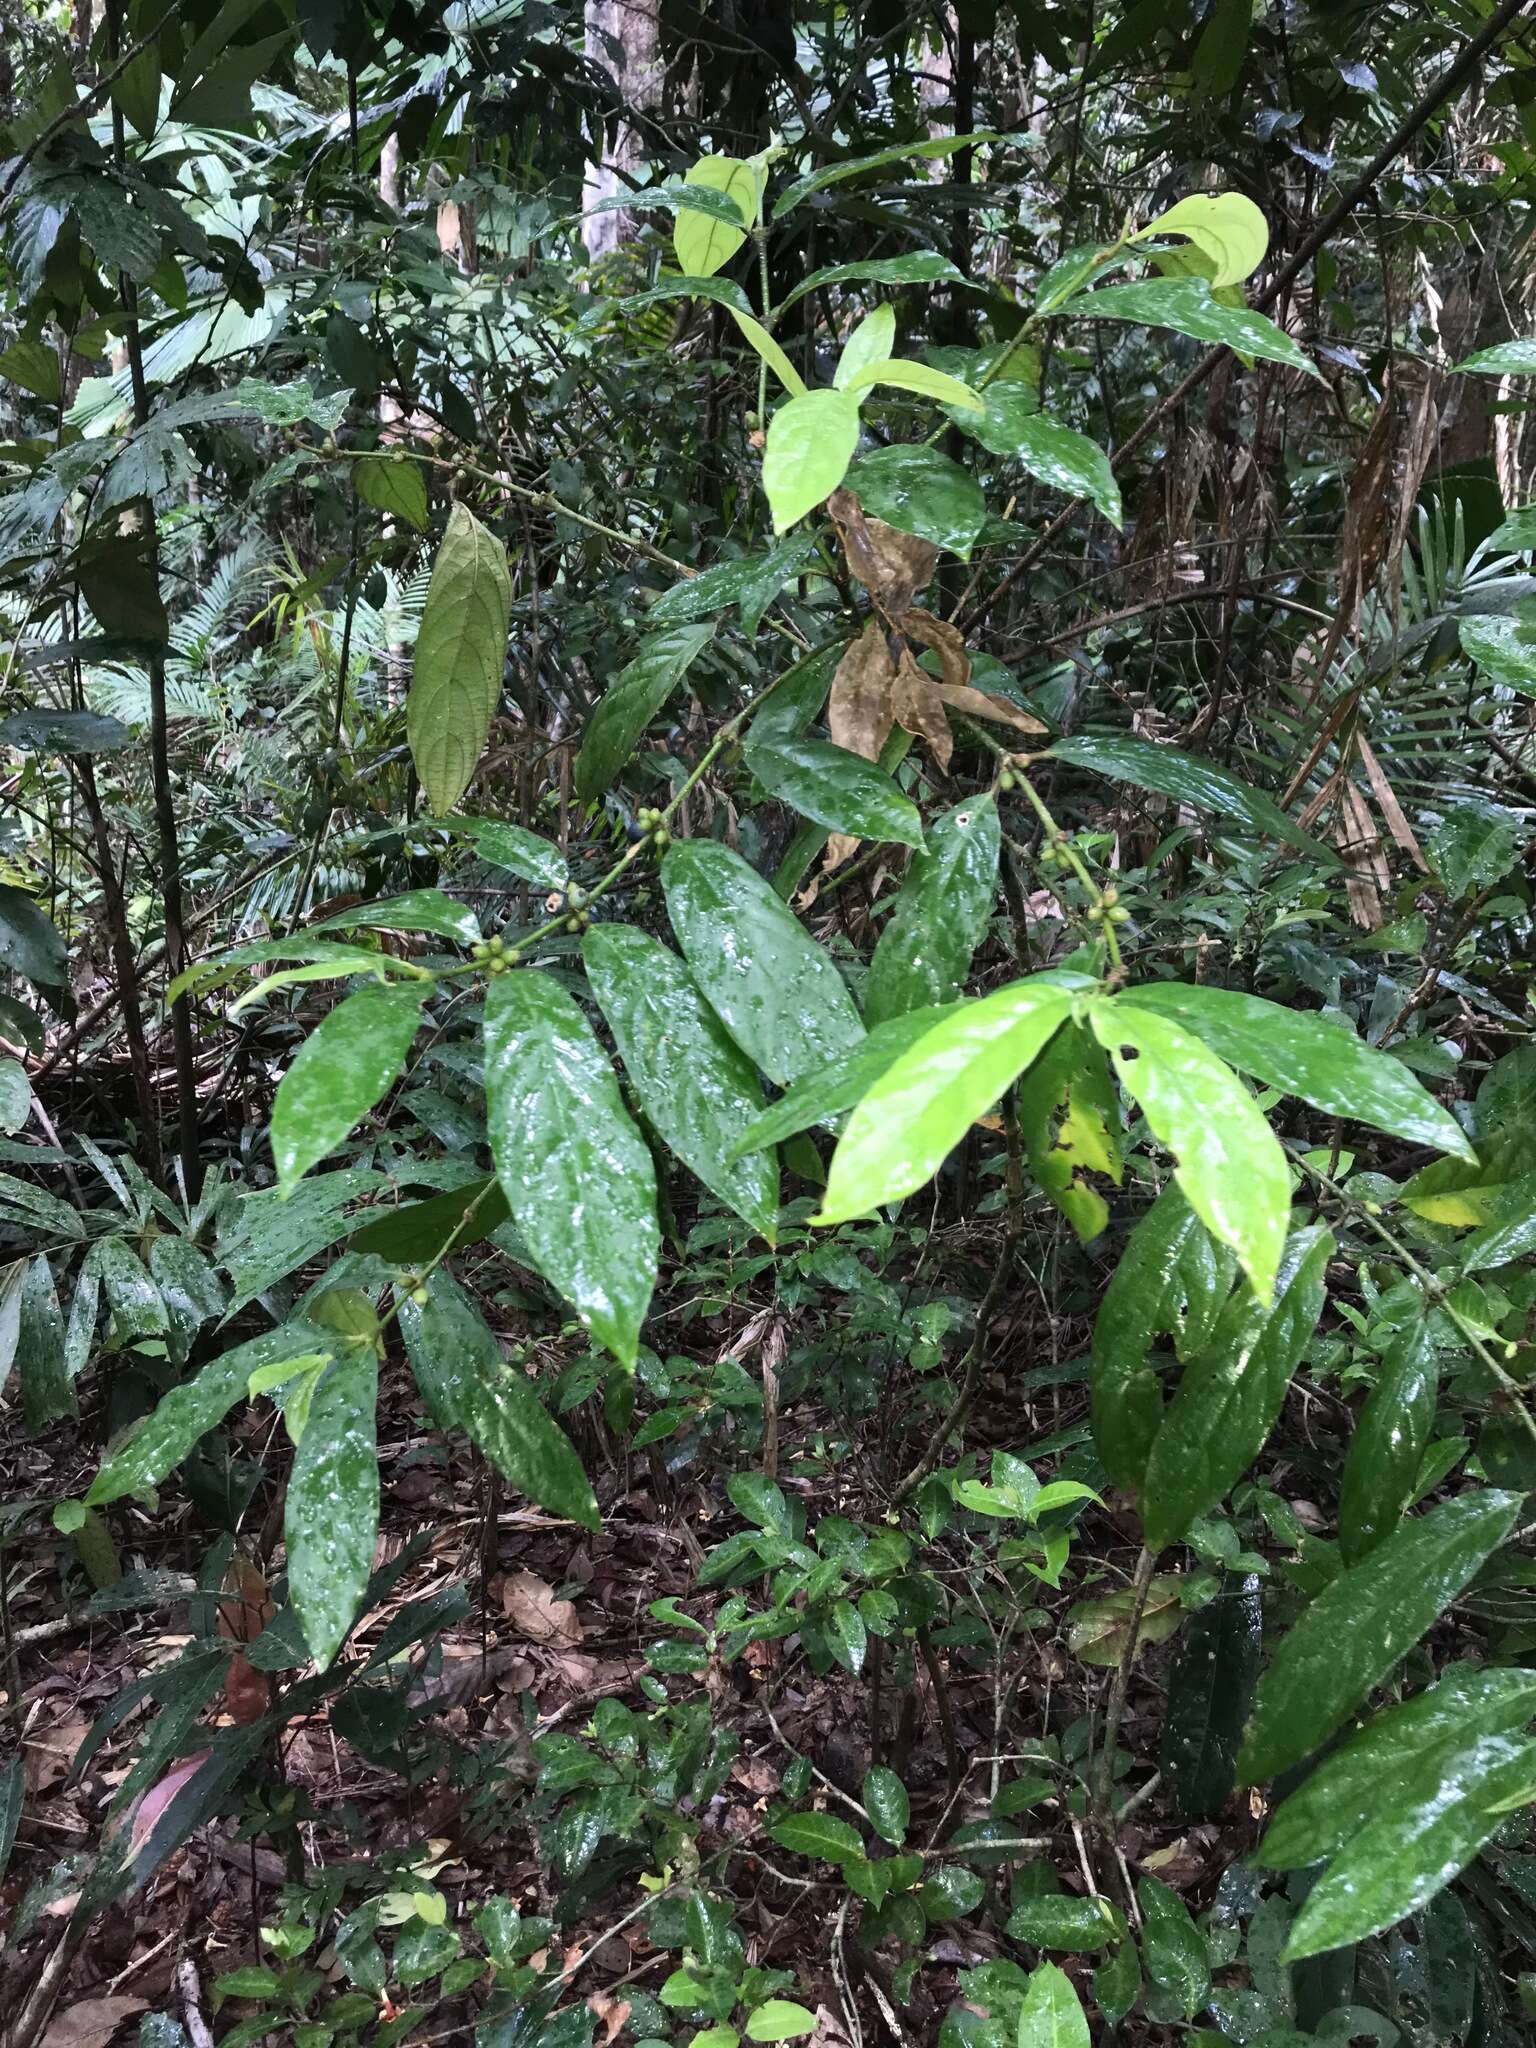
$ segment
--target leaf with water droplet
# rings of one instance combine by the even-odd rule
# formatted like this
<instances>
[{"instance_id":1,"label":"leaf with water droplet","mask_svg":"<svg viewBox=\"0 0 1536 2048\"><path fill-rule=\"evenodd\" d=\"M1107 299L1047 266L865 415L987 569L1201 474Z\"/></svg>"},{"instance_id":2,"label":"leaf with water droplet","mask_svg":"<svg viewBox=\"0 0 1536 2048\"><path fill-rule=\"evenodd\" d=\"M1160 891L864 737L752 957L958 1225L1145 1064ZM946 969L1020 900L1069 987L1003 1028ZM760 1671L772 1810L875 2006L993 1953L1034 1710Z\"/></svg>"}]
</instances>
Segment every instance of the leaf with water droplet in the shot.
<instances>
[{"instance_id":1,"label":"leaf with water droplet","mask_svg":"<svg viewBox=\"0 0 1536 2048\"><path fill-rule=\"evenodd\" d=\"M377 1358L374 1345L363 1340L341 1348L314 1390L302 1439L293 1459L284 1519L290 1595L299 1614L308 1648L322 1669L329 1666L358 1613L373 1564L378 1525L379 1485L376 1438Z\"/></svg>"}]
</instances>

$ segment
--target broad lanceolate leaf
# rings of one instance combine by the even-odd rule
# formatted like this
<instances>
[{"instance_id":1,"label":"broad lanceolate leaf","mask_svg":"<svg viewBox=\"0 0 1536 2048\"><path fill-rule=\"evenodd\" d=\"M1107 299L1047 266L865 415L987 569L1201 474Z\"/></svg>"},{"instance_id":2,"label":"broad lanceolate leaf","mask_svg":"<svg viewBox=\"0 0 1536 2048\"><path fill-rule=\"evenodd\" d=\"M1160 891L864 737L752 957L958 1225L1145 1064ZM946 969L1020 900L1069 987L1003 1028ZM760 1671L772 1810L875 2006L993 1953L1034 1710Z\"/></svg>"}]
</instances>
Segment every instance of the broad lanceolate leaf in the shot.
<instances>
[{"instance_id":1,"label":"broad lanceolate leaf","mask_svg":"<svg viewBox=\"0 0 1536 2048\"><path fill-rule=\"evenodd\" d=\"M329 1012L303 1044L279 1085L272 1112L271 1141L280 1186L286 1193L314 1165L337 1148L358 1121L377 1105L400 1073L419 1025L427 984L417 983L400 986L371 986L355 991Z\"/></svg>"},{"instance_id":2,"label":"broad lanceolate leaf","mask_svg":"<svg viewBox=\"0 0 1536 2048\"><path fill-rule=\"evenodd\" d=\"M987 516L981 487L969 472L934 448L908 442L881 448L861 458L847 479L865 514L967 559Z\"/></svg>"},{"instance_id":3,"label":"broad lanceolate leaf","mask_svg":"<svg viewBox=\"0 0 1536 2048\"><path fill-rule=\"evenodd\" d=\"M773 210L774 221L784 217L813 193L867 171L913 158L930 159L946 157L960 150L1001 139L995 131L980 131L971 134L921 140L889 146L873 153L822 168L795 181L782 192Z\"/></svg>"},{"instance_id":4,"label":"broad lanceolate leaf","mask_svg":"<svg viewBox=\"0 0 1536 2048\"><path fill-rule=\"evenodd\" d=\"M1437 1758L1448 1750L1456 1754L1481 1736L1524 1732L1536 1714L1536 1671L1460 1664L1449 1667L1435 1684L1406 1701L1382 1711L1323 1760L1278 1807L1254 1859L1270 1869L1299 1868L1326 1860L1390 1805L1395 1805L1438 1774Z\"/></svg>"},{"instance_id":5,"label":"broad lanceolate leaf","mask_svg":"<svg viewBox=\"0 0 1536 2048\"><path fill-rule=\"evenodd\" d=\"M481 938L479 923L472 909L438 889L422 888L377 903L355 906L305 929L312 932L346 929L378 929L387 931L432 933L469 946Z\"/></svg>"},{"instance_id":6,"label":"broad lanceolate leaf","mask_svg":"<svg viewBox=\"0 0 1536 2048\"><path fill-rule=\"evenodd\" d=\"M574 772L575 790L583 802L591 803L605 791L629 757L640 737L714 633L707 623L674 626L648 639L603 695L588 720Z\"/></svg>"},{"instance_id":7,"label":"broad lanceolate leaf","mask_svg":"<svg viewBox=\"0 0 1536 2048\"><path fill-rule=\"evenodd\" d=\"M1317 1225L1293 1234L1282 1259L1272 1302L1261 1301L1247 1284L1241 1285L1219 1320L1208 1345L1187 1365L1159 1427L1146 1472L1142 1510L1147 1544L1154 1552L1182 1539L1195 1519L1217 1505L1259 1453L1282 1408L1290 1377L1320 1317L1326 1293L1326 1266L1335 1244L1325 1227Z\"/></svg>"},{"instance_id":8,"label":"broad lanceolate leaf","mask_svg":"<svg viewBox=\"0 0 1536 2048\"><path fill-rule=\"evenodd\" d=\"M343 1344L316 1386L290 1478L284 1520L290 1590L310 1652L322 1669L330 1664L357 1615L372 1569L378 1529L379 1484L376 1437L377 1355L371 1342Z\"/></svg>"},{"instance_id":9,"label":"broad lanceolate leaf","mask_svg":"<svg viewBox=\"0 0 1536 2048\"><path fill-rule=\"evenodd\" d=\"M769 1835L783 1847L801 1855L839 1864L864 1855L864 1844L856 1830L848 1823L836 1817L817 1812L790 1813L768 1827Z\"/></svg>"},{"instance_id":10,"label":"broad lanceolate leaf","mask_svg":"<svg viewBox=\"0 0 1536 2048\"><path fill-rule=\"evenodd\" d=\"M925 362L899 359L867 363L855 369L844 382L844 388L857 394L879 385L910 391L966 412L982 413L986 408L983 398L960 380Z\"/></svg>"},{"instance_id":11,"label":"broad lanceolate leaf","mask_svg":"<svg viewBox=\"0 0 1536 2048\"><path fill-rule=\"evenodd\" d=\"M1427 1311L1399 1332L1383 1359L1379 1378L1356 1422L1342 1478L1339 1513L1339 1540L1346 1562L1357 1562L1390 1535L1415 1497L1417 1477L1435 1417L1439 1383L1439 1364Z\"/></svg>"},{"instance_id":12,"label":"broad lanceolate leaf","mask_svg":"<svg viewBox=\"0 0 1536 2048\"><path fill-rule=\"evenodd\" d=\"M1464 1273L1473 1273L1509 1264L1536 1251L1536 1171L1529 1172L1504 1185L1487 1220L1456 1247L1457 1261Z\"/></svg>"},{"instance_id":13,"label":"broad lanceolate leaf","mask_svg":"<svg viewBox=\"0 0 1536 2048\"><path fill-rule=\"evenodd\" d=\"M1085 436L1037 412L1016 411L1011 414L1010 451L1037 480L1070 497L1089 499L1117 530L1122 524L1121 495L1104 450Z\"/></svg>"},{"instance_id":14,"label":"broad lanceolate leaf","mask_svg":"<svg viewBox=\"0 0 1536 2048\"><path fill-rule=\"evenodd\" d=\"M888 284L927 283L956 280L962 276L949 259L933 251L918 251L900 257L853 262L822 268L801 279L778 304L781 315L801 298L818 289L848 282L868 282Z\"/></svg>"},{"instance_id":15,"label":"broad lanceolate leaf","mask_svg":"<svg viewBox=\"0 0 1536 2048\"><path fill-rule=\"evenodd\" d=\"M892 1770L878 1766L866 1773L862 1789L863 1803L874 1827L883 1840L899 1849L905 1840L910 1818L909 1796L901 1780Z\"/></svg>"},{"instance_id":16,"label":"broad lanceolate leaf","mask_svg":"<svg viewBox=\"0 0 1536 2048\"><path fill-rule=\"evenodd\" d=\"M1475 1155L1462 1129L1400 1061L1366 1044L1349 1030L1312 1013L1298 1011L1232 990L1178 982L1137 985L1129 998L1138 1006L1169 1017L1207 1043L1224 1061L1265 1083L1337 1116L1362 1122L1401 1138L1470 1159Z\"/></svg>"},{"instance_id":17,"label":"broad lanceolate leaf","mask_svg":"<svg viewBox=\"0 0 1536 2048\"><path fill-rule=\"evenodd\" d=\"M952 1000L962 989L973 953L985 935L996 894L1001 832L995 804L990 796L979 796L950 810L929 827L925 849L913 859L896 904L884 925L872 959L865 997L865 1022L871 1028L894 1016Z\"/></svg>"},{"instance_id":18,"label":"broad lanceolate leaf","mask_svg":"<svg viewBox=\"0 0 1536 2048\"><path fill-rule=\"evenodd\" d=\"M537 1391L521 1369L505 1361L498 1342L462 1288L444 1268L428 1281L428 1301L401 1300L399 1320L417 1382L439 1427L461 1427L508 1482L541 1507L595 1530L600 1525L598 1506L574 1445L545 1409Z\"/></svg>"},{"instance_id":19,"label":"broad lanceolate leaf","mask_svg":"<svg viewBox=\"0 0 1536 2048\"><path fill-rule=\"evenodd\" d=\"M442 816L454 808L478 764L500 696L513 588L504 548L462 504L454 504L435 560L415 648L413 677L407 703L407 738L418 776L433 810Z\"/></svg>"},{"instance_id":20,"label":"broad lanceolate leaf","mask_svg":"<svg viewBox=\"0 0 1536 2048\"><path fill-rule=\"evenodd\" d=\"M931 1177L977 1118L989 1110L1065 1019L1077 995L1076 978L1042 974L1011 985L958 1011L896 1060L855 1108L835 1153L818 1222L828 1224L862 1216L917 1189Z\"/></svg>"},{"instance_id":21,"label":"broad lanceolate leaf","mask_svg":"<svg viewBox=\"0 0 1536 2048\"><path fill-rule=\"evenodd\" d=\"M675 216L673 236L674 251L683 274L705 277L714 275L746 241L747 229L756 216L760 187L758 172L745 161L724 155L706 155L692 165L684 178L685 186L701 186L726 196L736 206L742 225L734 225L698 208L682 208Z\"/></svg>"},{"instance_id":22,"label":"broad lanceolate leaf","mask_svg":"<svg viewBox=\"0 0 1536 2048\"><path fill-rule=\"evenodd\" d=\"M751 1125L736 1144L732 1157L776 1144L852 1108L896 1058L941 1021L956 1013L961 1005L947 1004L908 1013L876 1025L864 1039L833 1061L801 1078Z\"/></svg>"},{"instance_id":23,"label":"broad lanceolate leaf","mask_svg":"<svg viewBox=\"0 0 1536 2048\"><path fill-rule=\"evenodd\" d=\"M1253 1785L1267 1780L1316 1751L1416 1643L1510 1532L1521 1504L1519 1495L1489 1490L1463 1494L1402 1525L1363 1561L1350 1567L1319 1594L1284 1639L1262 1680L1239 1764L1239 1780Z\"/></svg>"},{"instance_id":24,"label":"broad lanceolate leaf","mask_svg":"<svg viewBox=\"0 0 1536 2048\"><path fill-rule=\"evenodd\" d=\"M1075 317L1124 320L1147 326L1170 328L1209 343L1225 345L1241 355L1273 361L1318 378L1321 373L1295 342L1269 318L1250 309L1230 307L1216 300L1206 279L1184 276L1102 287L1073 302L1068 309Z\"/></svg>"},{"instance_id":25,"label":"broad lanceolate leaf","mask_svg":"<svg viewBox=\"0 0 1536 2048\"><path fill-rule=\"evenodd\" d=\"M1379 1934L1428 1903L1470 1861L1510 1815L1536 1798L1536 1742L1505 1735L1484 1735L1472 1742L1463 1737L1430 1759L1402 1798L1379 1798L1371 1819L1346 1843L1310 1892L1287 1938L1283 1958L1293 1962Z\"/></svg>"},{"instance_id":26,"label":"broad lanceolate leaf","mask_svg":"<svg viewBox=\"0 0 1536 2048\"><path fill-rule=\"evenodd\" d=\"M1515 375L1536 375L1536 340L1513 340L1475 353L1453 367L1456 372L1498 376Z\"/></svg>"},{"instance_id":27,"label":"broad lanceolate leaf","mask_svg":"<svg viewBox=\"0 0 1536 2048\"><path fill-rule=\"evenodd\" d=\"M38 1434L50 1423L77 1412L77 1402L70 1375L66 1328L48 1256L39 1253L27 1264L15 1298L15 1360L26 1427L31 1434Z\"/></svg>"},{"instance_id":28,"label":"broad lanceolate leaf","mask_svg":"<svg viewBox=\"0 0 1536 2048\"><path fill-rule=\"evenodd\" d=\"M480 1242L509 1220L510 1211L499 1183L492 1177L473 1181L425 1199L365 1213L369 1218L349 1237L350 1250L371 1253L404 1266L432 1266L451 1249L459 1249Z\"/></svg>"},{"instance_id":29,"label":"broad lanceolate leaf","mask_svg":"<svg viewBox=\"0 0 1536 2048\"><path fill-rule=\"evenodd\" d=\"M1181 2015L1188 2020L1204 2007L1212 1984L1206 1944L1180 1897L1155 1877L1142 1876L1137 1887L1143 1922L1143 1950L1148 1975L1154 1983L1177 2002Z\"/></svg>"},{"instance_id":30,"label":"broad lanceolate leaf","mask_svg":"<svg viewBox=\"0 0 1536 2048\"><path fill-rule=\"evenodd\" d=\"M583 943L583 958L592 988L612 1031L640 1106L657 1133L702 1182L771 1243L775 1240L778 1203L778 1165L771 1150L755 1151L728 1165L733 1148L763 1108L757 1071L704 1000L683 963L663 944L633 927L607 923L590 929Z\"/></svg>"},{"instance_id":31,"label":"broad lanceolate leaf","mask_svg":"<svg viewBox=\"0 0 1536 2048\"><path fill-rule=\"evenodd\" d=\"M1184 1821L1215 1818L1233 1791L1237 1755L1261 1662L1262 1612L1258 1577L1252 1574L1240 1583L1231 1578L1216 1598L1190 1616L1181 1635L1169 1679L1159 1764L1173 1791L1177 1815Z\"/></svg>"},{"instance_id":32,"label":"broad lanceolate leaf","mask_svg":"<svg viewBox=\"0 0 1536 2048\"><path fill-rule=\"evenodd\" d=\"M484 1030L488 1131L493 1160L517 1227L541 1273L573 1305L582 1324L626 1366L635 1364L639 1332L655 1284L659 1244L654 1167L649 1151L625 1108L609 1061L574 1000L547 975L524 969L492 980L487 994Z\"/></svg>"},{"instance_id":33,"label":"broad lanceolate leaf","mask_svg":"<svg viewBox=\"0 0 1536 2048\"><path fill-rule=\"evenodd\" d=\"M1208 1341L1229 1295L1236 1266L1234 1254L1214 1240L1176 1185L1168 1187L1136 1226L1108 1284L1096 1321L1093 1344L1092 1412L1095 1446L1115 1486L1139 1490L1163 1407L1160 1383L1147 1361L1154 1340L1164 1335L1172 1340L1179 1360L1190 1360Z\"/></svg>"},{"instance_id":34,"label":"broad lanceolate leaf","mask_svg":"<svg viewBox=\"0 0 1536 2048\"><path fill-rule=\"evenodd\" d=\"M1070 1980L1056 1964L1044 1963L1032 1973L1019 2016L1017 2048L1090 2048L1091 2038L1085 2014Z\"/></svg>"},{"instance_id":35,"label":"broad lanceolate leaf","mask_svg":"<svg viewBox=\"0 0 1536 2048\"><path fill-rule=\"evenodd\" d=\"M649 618L654 625L682 623L708 617L732 604L740 604L744 631L755 633L764 610L805 561L814 546L814 535L808 531L791 536L766 552L720 563L668 589L650 610Z\"/></svg>"},{"instance_id":36,"label":"broad lanceolate leaf","mask_svg":"<svg viewBox=\"0 0 1536 2048\"><path fill-rule=\"evenodd\" d=\"M1120 997L1095 1003L1089 1012L1093 1031L1110 1054L1122 1083L1142 1108L1152 1132L1174 1157L1176 1178L1190 1204L1216 1238L1233 1249L1261 1299L1270 1295L1286 1233L1290 1204L1290 1178L1282 1148L1243 1083L1200 1040L1163 1017Z\"/></svg>"},{"instance_id":37,"label":"broad lanceolate leaf","mask_svg":"<svg viewBox=\"0 0 1536 2048\"><path fill-rule=\"evenodd\" d=\"M1089 1032L1076 1023L1064 1024L1018 1084L1018 1109L1020 1128L1031 1173L1083 1242L1090 1242L1105 1229L1109 1216L1108 1203L1086 1176L1102 1175L1118 1187L1123 1177L1119 1101L1105 1054Z\"/></svg>"},{"instance_id":38,"label":"broad lanceolate leaf","mask_svg":"<svg viewBox=\"0 0 1536 2048\"><path fill-rule=\"evenodd\" d=\"M1278 838L1328 864L1337 866L1338 855L1307 835L1271 798L1221 769L1176 749L1141 740L1115 737L1082 736L1054 742L1049 754L1113 779L1213 811L1228 829Z\"/></svg>"},{"instance_id":39,"label":"broad lanceolate leaf","mask_svg":"<svg viewBox=\"0 0 1536 2048\"><path fill-rule=\"evenodd\" d=\"M662 879L671 921L698 987L738 1045L774 1080L783 1085L819 1068L860 1043L865 1035L852 999L831 959L808 935L770 885L735 852L713 841L691 840L673 845L663 861Z\"/></svg>"},{"instance_id":40,"label":"broad lanceolate leaf","mask_svg":"<svg viewBox=\"0 0 1536 2048\"><path fill-rule=\"evenodd\" d=\"M758 739L746 747L747 762L766 792L819 824L852 837L919 847L923 844L922 819L916 806L878 766L843 748L815 738Z\"/></svg>"},{"instance_id":41,"label":"broad lanceolate leaf","mask_svg":"<svg viewBox=\"0 0 1536 2048\"><path fill-rule=\"evenodd\" d=\"M157 1486L181 1461L201 1437L217 1425L245 1394L253 1371L292 1358L335 1349L333 1338L309 1323L297 1320L267 1332L203 1365L193 1379L169 1392L102 1466L86 1497L87 1505L98 1506Z\"/></svg>"},{"instance_id":42,"label":"broad lanceolate leaf","mask_svg":"<svg viewBox=\"0 0 1536 2048\"><path fill-rule=\"evenodd\" d=\"M473 842L475 854L488 865L506 870L547 890L564 890L569 878L565 855L552 843L510 821L457 817L448 821L451 831L468 836Z\"/></svg>"},{"instance_id":43,"label":"broad lanceolate leaf","mask_svg":"<svg viewBox=\"0 0 1536 2048\"><path fill-rule=\"evenodd\" d=\"M857 447L860 430L858 400L854 395L829 389L802 392L780 407L769 423L763 455L763 484L771 509L775 531L782 533L816 507L841 484Z\"/></svg>"},{"instance_id":44,"label":"broad lanceolate leaf","mask_svg":"<svg viewBox=\"0 0 1536 2048\"><path fill-rule=\"evenodd\" d=\"M1459 630L1461 647L1479 666L1491 681L1526 695L1536 695L1536 638L1528 621L1514 616L1478 616L1461 619ZM1524 548L1536 544L1536 529L1521 544ZM1527 515L1534 508L1522 508Z\"/></svg>"}]
</instances>

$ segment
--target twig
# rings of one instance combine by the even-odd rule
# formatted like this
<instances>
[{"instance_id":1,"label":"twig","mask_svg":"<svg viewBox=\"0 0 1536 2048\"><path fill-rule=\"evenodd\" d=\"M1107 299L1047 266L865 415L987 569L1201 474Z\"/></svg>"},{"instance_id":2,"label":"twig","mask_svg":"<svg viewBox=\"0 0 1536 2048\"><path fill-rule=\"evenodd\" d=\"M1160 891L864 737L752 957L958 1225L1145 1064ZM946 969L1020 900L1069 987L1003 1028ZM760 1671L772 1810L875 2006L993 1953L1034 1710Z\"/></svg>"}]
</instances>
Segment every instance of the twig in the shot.
<instances>
[{"instance_id":1,"label":"twig","mask_svg":"<svg viewBox=\"0 0 1536 2048\"><path fill-rule=\"evenodd\" d=\"M194 1960L191 1956L184 1956L177 1969L177 1982L181 1994L184 2025L193 2048L214 2048L213 2039L201 2009L201 1989Z\"/></svg>"},{"instance_id":2,"label":"twig","mask_svg":"<svg viewBox=\"0 0 1536 2048\"><path fill-rule=\"evenodd\" d=\"M1132 1670L1139 1645L1141 1627L1148 1599L1155 1561L1155 1554L1144 1547L1138 1558L1133 1581L1133 1602L1128 1620L1126 1637L1107 1706L1093 1800L1095 1811L1103 1817L1109 1813L1114 1751L1126 1704Z\"/></svg>"}]
</instances>

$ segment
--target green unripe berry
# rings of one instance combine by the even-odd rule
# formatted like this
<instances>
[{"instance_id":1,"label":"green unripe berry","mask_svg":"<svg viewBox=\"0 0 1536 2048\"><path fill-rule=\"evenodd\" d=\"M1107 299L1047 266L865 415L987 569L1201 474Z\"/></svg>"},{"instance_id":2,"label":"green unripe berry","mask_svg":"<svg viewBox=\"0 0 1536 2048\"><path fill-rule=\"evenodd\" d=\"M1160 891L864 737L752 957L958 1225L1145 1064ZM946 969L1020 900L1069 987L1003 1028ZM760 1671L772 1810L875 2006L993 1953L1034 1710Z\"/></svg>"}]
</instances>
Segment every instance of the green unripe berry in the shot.
<instances>
[{"instance_id":1,"label":"green unripe berry","mask_svg":"<svg viewBox=\"0 0 1536 2048\"><path fill-rule=\"evenodd\" d=\"M1000 789L1011 792L1016 786L1016 778L1011 768L1005 767L1000 772L998 780Z\"/></svg>"},{"instance_id":2,"label":"green unripe berry","mask_svg":"<svg viewBox=\"0 0 1536 2048\"><path fill-rule=\"evenodd\" d=\"M578 887L572 885L567 892L567 906L573 911L579 910L584 906L586 899L584 892Z\"/></svg>"},{"instance_id":3,"label":"green unripe berry","mask_svg":"<svg viewBox=\"0 0 1536 2048\"><path fill-rule=\"evenodd\" d=\"M328 456L335 456L339 450L334 434L327 434L322 441L322 453Z\"/></svg>"},{"instance_id":4,"label":"green unripe berry","mask_svg":"<svg viewBox=\"0 0 1536 2048\"><path fill-rule=\"evenodd\" d=\"M508 950L503 957L504 965L508 968L513 968L521 964L522 957L520 949L514 947Z\"/></svg>"},{"instance_id":5,"label":"green unripe berry","mask_svg":"<svg viewBox=\"0 0 1536 2048\"><path fill-rule=\"evenodd\" d=\"M663 851L671 844L671 836L665 827L658 827L655 831L653 837L653 843L658 853Z\"/></svg>"},{"instance_id":6,"label":"green unripe berry","mask_svg":"<svg viewBox=\"0 0 1536 2048\"><path fill-rule=\"evenodd\" d=\"M417 1284L410 1291L410 1300L419 1307L425 1307L428 1303L430 1298L428 1290L425 1286Z\"/></svg>"},{"instance_id":7,"label":"green unripe berry","mask_svg":"<svg viewBox=\"0 0 1536 2048\"><path fill-rule=\"evenodd\" d=\"M1119 902L1119 893L1117 887L1110 885L1100 891L1100 902L1107 908L1111 908Z\"/></svg>"},{"instance_id":8,"label":"green unripe berry","mask_svg":"<svg viewBox=\"0 0 1536 2048\"><path fill-rule=\"evenodd\" d=\"M471 958L477 961L483 961L490 957L491 948L486 941L475 941L471 947Z\"/></svg>"},{"instance_id":9,"label":"green unripe berry","mask_svg":"<svg viewBox=\"0 0 1536 2048\"><path fill-rule=\"evenodd\" d=\"M578 934L583 930L581 914L572 914L565 919L565 928L568 933Z\"/></svg>"},{"instance_id":10,"label":"green unripe berry","mask_svg":"<svg viewBox=\"0 0 1536 2048\"><path fill-rule=\"evenodd\" d=\"M1127 908L1121 905L1111 907L1108 914L1111 922L1118 924L1124 924L1130 920L1131 913Z\"/></svg>"}]
</instances>

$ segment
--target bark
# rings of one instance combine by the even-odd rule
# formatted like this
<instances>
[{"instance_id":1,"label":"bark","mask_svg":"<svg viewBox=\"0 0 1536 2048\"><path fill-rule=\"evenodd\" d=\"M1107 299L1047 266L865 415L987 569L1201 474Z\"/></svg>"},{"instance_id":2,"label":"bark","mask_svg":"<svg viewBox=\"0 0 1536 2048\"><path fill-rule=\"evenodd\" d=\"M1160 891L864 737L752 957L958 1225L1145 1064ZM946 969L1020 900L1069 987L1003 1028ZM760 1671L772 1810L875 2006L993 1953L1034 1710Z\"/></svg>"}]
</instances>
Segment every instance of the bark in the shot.
<instances>
[{"instance_id":1,"label":"bark","mask_svg":"<svg viewBox=\"0 0 1536 2048\"><path fill-rule=\"evenodd\" d=\"M636 119L659 104L663 80L657 0L586 0L586 51L589 61L612 78L619 112L607 135L602 159L587 164L583 190L583 239L590 259L596 262L636 236L637 224L626 208L592 214L594 205L627 189L645 153L644 122Z\"/></svg>"}]
</instances>

